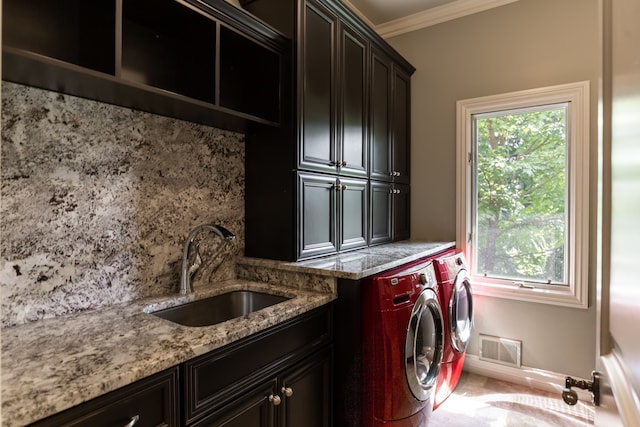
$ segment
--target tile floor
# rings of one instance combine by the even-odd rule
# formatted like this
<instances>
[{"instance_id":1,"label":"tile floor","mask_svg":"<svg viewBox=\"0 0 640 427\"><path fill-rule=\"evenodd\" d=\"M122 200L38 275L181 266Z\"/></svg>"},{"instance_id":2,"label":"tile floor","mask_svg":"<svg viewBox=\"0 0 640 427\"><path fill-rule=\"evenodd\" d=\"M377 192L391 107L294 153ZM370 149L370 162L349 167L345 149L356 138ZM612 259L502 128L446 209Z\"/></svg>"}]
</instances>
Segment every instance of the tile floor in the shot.
<instances>
[{"instance_id":1,"label":"tile floor","mask_svg":"<svg viewBox=\"0 0 640 427\"><path fill-rule=\"evenodd\" d=\"M566 405L559 394L553 394L523 386L464 372L455 391L432 415L429 427L576 427L593 426L594 412L592 403L580 401L574 406Z\"/></svg>"}]
</instances>

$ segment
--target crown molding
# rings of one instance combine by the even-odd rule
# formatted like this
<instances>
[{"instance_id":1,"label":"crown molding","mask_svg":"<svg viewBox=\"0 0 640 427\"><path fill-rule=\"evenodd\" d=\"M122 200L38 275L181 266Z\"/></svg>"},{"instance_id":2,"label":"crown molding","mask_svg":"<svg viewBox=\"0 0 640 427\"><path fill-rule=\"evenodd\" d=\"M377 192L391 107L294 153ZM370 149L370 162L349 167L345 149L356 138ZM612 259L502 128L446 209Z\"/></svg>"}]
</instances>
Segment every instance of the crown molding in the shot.
<instances>
[{"instance_id":1,"label":"crown molding","mask_svg":"<svg viewBox=\"0 0 640 427\"><path fill-rule=\"evenodd\" d=\"M374 29L376 29L376 25L371 21L368 19L366 15L362 12L353 4L348 0L342 0L342 2L367 24L369 26Z\"/></svg>"},{"instance_id":2,"label":"crown molding","mask_svg":"<svg viewBox=\"0 0 640 427\"><path fill-rule=\"evenodd\" d=\"M457 0L457 1L432 8L418 13L377 25L372 25L370 21L364 18L383 38L388 38L434 25L508 4L519 0ZM347 0L343 0L353 11L361 17L364 15Z\"/></svg>"}]
</instances>

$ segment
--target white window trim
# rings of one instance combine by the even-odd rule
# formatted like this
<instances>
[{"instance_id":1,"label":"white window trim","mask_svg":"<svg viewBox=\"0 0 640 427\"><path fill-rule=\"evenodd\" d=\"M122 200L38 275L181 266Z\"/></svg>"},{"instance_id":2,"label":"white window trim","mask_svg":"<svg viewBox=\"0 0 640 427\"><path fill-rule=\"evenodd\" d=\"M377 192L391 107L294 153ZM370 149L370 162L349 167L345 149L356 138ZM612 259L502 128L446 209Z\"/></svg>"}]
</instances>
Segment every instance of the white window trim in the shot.
<instances>
[{"instance_id":1,"label":"white window trim","mask_svg":"<svg viewBox=\"0 0 640 427\"><path fill-rule=\"evenodd\" d=\"M470 156L473 142L472 127L473 115L483 113L523 108L539 105L568 103L567 140L569 161L568 167L569 203L568 207L569 253L568 286L544 286L531 288L510 284L493 283L485 278L470 276L474 294L524 301L550 304L584 309L588 308L589 222L589 154L590 142L589 81L580 82L470 99L457 101L456 110L457 141L456 150L456 195L457 199L456 220L456 243L467 255L469 262L473 262L467 240L472 228L471 220L472 198L472 165Z\"/></svg>"}]
</instances>

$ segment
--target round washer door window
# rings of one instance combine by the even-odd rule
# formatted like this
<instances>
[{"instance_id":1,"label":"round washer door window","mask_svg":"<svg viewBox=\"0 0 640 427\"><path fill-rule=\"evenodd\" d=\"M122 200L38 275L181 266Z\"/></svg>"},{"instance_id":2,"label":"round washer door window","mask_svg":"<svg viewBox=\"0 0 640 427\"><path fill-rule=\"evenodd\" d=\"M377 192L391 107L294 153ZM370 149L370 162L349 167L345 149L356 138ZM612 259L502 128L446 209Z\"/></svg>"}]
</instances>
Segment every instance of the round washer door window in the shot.
<instances>
[{"instance_id":1,"label":"round washer door window","mask_svg":"<svg viewBox=\"0 0 640 427\"><path fill-rule=\"evenodd\" d=\"M458 352L462 352L466 351L471 335L473 323L473 305L471 287L466 270L460 270L456 278L449 306L449 324L452 346Z\"/></svg>"},{"instance_id":2,"label":"round washer door window","mask_svg":"<svg viewBox=\"0 0 640 427\"><path fill-rule=\"evenodd\" d=\"M429 398L432 389L436 383L442 359L443 343L444 339L442 313L435 292L431 289L425 289L419 296L412 310L406 334L405 347L405 370L409 388L416 399L423 401Z\"/></svg>"}]
</instances>

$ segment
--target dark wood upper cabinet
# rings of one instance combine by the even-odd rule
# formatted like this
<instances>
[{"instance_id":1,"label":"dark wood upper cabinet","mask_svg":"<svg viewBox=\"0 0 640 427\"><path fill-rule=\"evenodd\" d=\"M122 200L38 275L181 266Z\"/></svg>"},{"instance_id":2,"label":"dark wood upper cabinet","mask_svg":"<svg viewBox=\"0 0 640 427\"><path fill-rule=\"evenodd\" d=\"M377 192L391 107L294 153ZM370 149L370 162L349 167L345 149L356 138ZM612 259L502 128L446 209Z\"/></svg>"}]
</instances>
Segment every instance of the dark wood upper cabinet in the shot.
<instances>
[{"instance_id":1,"label":"dark wood upper cabinet","mask_svg":"<svg viewBox=\"0 0 640 427\"><path fill-rule=\"evenodd\" d=\"M252 15L222 1L201 0L97 0L89 2L78 0L47 1L43 0L4 0L3 5L3 79L24 84L231 130L246 132L251 125L279 127L283 119L287 70L290 66L290 40Z\"/></svg>"},{"instance_id":2,"label":"dark wood upper cabinet","mask_svg":"<svg viewBox=\"0 0 640 427\"><path fill-rule=\"evenodd\" d=\"M393 100L392 109L393 113L392 144L392 169L394 177L394 182L405 183L409 183L410 177L410 125L411 121L410 94L410 75L396 66L392 68L393 84Z\"/></svg>"},{"instance_id":3,"label":"dark wood upper cabinet","mask_svg":"<svg viewBox=\"0 0 640 427\"><path fill-rule=\"evenodd\" d=\"M367 134L368 124L368 59L369 45L365 37L347 25L343 24L339 26L340 53L340 74L339 106L338 139L340 170L341 174L366 177L368 170L368 138Z\"/></svg>"},{"instance_id":4,"label":"dark wood upper cabinet","mask_svg":"<svg viewBox=\"0 0 640 427\"><path fill-rule=\"evenodd\" d=\"M408 166L410 109L409 98L412 66L341 2L334 0L241 0L244 8L293 38L290 109L291 125L267 136L263 132L247 133L246 172L246 255L272 259L301 260L409 237L408 224L395 226L396 197L388 191L392 183L409 184ZM378 182L386 186L382 197ZM284 178L293 171L293 179ZM282 223L289 218L293 220L291 224Z\"/></svg>"},{"instance_id":5,"label":"dark wood upper cabinet","mask_svg":"<svg viewBox=\"0 0 640 427\"><path fill-rule=\"evenodd\" d=\"M391 91L391 68L392 64L390 59L380 52L372 49L371 74L371 95L372 99L370 111L371 123L370 131L371 153L371 168L370 175L372 179L385 180L391 180L393 176L392 174L391 153L390 111Z\"/></svg>"},{"instance_id":6,"label":"dark wood upper cabinet","mask_svg":"<svg viewBox=\"0 0 640 427\"><path fill-rule=\"evenodd\" d=\"M299 161L298 168L303 169L317 169L331 172L335 171L336 149L335 126L336 98L336 70L335 45L337 25L337 17L320 3L311 0L306 3L304 11L304 33L299 54L302 72L303 90L298 92L301 99L301 113L299 145Z\"/></svg>"}]
</instances>

